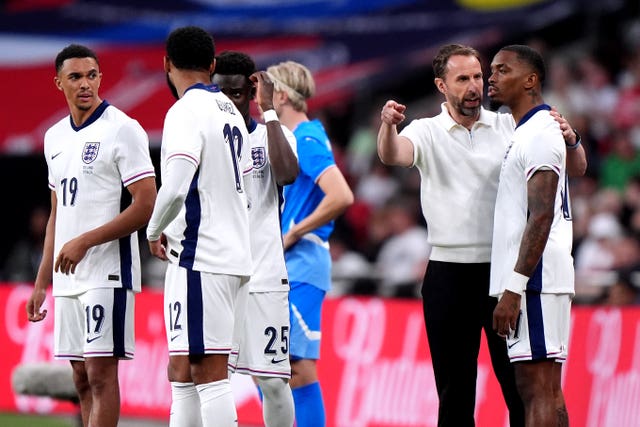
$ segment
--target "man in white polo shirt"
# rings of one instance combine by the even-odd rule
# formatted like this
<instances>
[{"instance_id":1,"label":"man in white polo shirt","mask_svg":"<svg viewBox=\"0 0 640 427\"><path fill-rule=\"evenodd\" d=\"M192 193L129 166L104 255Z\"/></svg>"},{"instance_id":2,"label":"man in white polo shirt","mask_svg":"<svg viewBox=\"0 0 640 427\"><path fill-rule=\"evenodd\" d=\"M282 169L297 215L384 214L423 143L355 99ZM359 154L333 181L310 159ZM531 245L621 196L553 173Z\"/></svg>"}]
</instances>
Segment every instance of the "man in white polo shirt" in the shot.
<instances>
[{"instance_id":1,"label":"man in white polo shirt","mask_svg":"<svg viewBox=\"0 0 640 427\"><path fill-rule=\"evenodd\" d=\"M392 100L386 102L381 113L382 122L378 136L378 153L383 163L407 167L416 166L421 173L421 200L423 213L429 229L429 240L432 250L422 290L426 328L439 400L439 426L473 426L478 356L482 329L484 329L494 369L508 407L511 426L524 426L524 408L516 389L513 370L508 358L504 341L492 329L492 314L498 300L489 296L490 261L494 210L501 163L516 123L510 114L493 113L482 108L483 77L479 53L470 47L455 44L443 46L433 60L436 87L445 96L446 102L442 104L442 113L435 117L415 120L398 135L397 125L404 121L405 106ZM575 174L583 174L586 167L584 151L578 144L576 135L567 122L558 115L559 126L568 145L575 145L577 149L569 150L570 168Z\"/></svg>"}]
</instances>

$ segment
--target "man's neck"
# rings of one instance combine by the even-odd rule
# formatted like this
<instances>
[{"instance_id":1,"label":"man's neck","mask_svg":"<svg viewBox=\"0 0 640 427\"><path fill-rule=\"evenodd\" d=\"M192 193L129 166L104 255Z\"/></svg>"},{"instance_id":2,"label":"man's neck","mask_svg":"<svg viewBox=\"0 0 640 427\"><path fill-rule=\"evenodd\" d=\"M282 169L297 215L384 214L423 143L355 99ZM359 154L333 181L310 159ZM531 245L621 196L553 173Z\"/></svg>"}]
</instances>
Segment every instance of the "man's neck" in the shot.
<instances>
[{"instance_id":1,"label":"man's neck","mask_svg":"<svg viewBox=\"0 0 640 427\"><path fill-rule=\"evenodd\" d=\"M281 123L290 130L294 131L301 122L309 121L307 114L303 112L297 111L291 108L285 108L281 113L279 118Z\"/></svg>"},{"instance_id":2,"label":"man's neck","mask_svg":"<svg viewBox=\"0 0 640 427\"><path fill-rule=\"evenodd\" d=\"M513 106L509 106L513 116L516 123L519 123L524 116L532 109L544 103L543 98L538 94L534 92L533 94L528 94L520 98Z\"/></svg>"},{"instance_id":3,"label":"man's neck","mask_svg":"<svg viewBox=\"0 0 640 427\"><path fill-rule=\"evenodd\" d=\"M196 84L211 85L211 80L209 75L207 72L188 70L183 70L176 72L176 77L174 83L178 92L179 96L182 97L188 88Z\"/></svg>"},{"instance_id":4,"label":"man's neck","mask_svg":"<svg viewBox=\"0 0 640 427\"><path fill-rule=\"evenodd\" d=\"M82 110L75 107L71 106L70 110L70 114L74 125L77 127L81 127L102 103L103 101L98 97L95 102L90 109L86 110Z\"/></svg>"}]
</instances>

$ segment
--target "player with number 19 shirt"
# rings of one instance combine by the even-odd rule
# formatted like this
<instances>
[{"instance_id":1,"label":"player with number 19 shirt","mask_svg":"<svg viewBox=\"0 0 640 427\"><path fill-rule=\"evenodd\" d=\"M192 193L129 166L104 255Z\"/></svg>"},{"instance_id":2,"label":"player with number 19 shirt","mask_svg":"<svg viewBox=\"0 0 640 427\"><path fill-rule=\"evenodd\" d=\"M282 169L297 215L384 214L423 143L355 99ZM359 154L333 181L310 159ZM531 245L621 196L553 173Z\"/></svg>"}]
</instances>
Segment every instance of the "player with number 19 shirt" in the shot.
<instances>
[{"instance_id":1,"label":"player with number 19 shirt","mask_svg":"<svg viewBox=\"0 0 640 427\"><path fill-rule=\"evenodd\" d=\"M49 129L44 137L44 151L48 168L49 189L56 192L57 207L54 254L58 254L64 244L85 232L105 224L120 213L122 189L127 186L144 178L154 177L155 173L149 156L147 136L140 124L104 100L85 123L76 127L68 115ZM58 271L53 272L53 296L68 296L77 295L94 288L123 288L139 292L141 284L137 232L129 236L89 248L83 261L76 266L75 274L68 275Z\"/></svg>"}]
</instances>

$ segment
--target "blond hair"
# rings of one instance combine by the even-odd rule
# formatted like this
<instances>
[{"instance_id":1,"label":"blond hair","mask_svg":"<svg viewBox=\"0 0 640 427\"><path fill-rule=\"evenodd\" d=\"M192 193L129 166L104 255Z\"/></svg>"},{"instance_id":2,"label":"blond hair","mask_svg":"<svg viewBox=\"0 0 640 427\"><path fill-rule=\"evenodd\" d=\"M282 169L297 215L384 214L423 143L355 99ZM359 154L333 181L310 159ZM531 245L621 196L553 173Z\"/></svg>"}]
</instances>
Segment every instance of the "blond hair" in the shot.
<instances>
[{"instance_id":1,"label":"blond hair","mask_svg":"<svg viewBox=\"0 0 640 427\"><path fill-rule=\"evenodd\" d=\"M293 107L296 111L307 112L307 105L306 100L315 95L315 83L311 72L308 68L301 64L293 61L285 61L267 68L267 71L271 77L276 91L282 91L286 92Z\"/></svg>"}]
</instances>

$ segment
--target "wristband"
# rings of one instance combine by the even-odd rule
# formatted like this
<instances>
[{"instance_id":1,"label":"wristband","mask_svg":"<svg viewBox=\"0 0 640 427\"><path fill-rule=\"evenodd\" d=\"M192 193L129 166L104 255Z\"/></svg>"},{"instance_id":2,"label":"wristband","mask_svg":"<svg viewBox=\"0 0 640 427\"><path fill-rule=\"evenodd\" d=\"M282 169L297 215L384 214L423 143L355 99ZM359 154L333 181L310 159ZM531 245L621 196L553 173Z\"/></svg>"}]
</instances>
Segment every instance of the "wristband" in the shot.
<instances>
[{"instance_id":1,"label":"wristband","mask_svg":"<svg viewBox=\"0 0 640 427\"><path fill-rule=\"evenodd\" d=\"M565 143L566 147L570 149L577 149L581 144L581 138L577 130L575 129L573 129L574 132L576 136L576 140L577 142L575 144L571 145Z\"/></svg>"},{"instance_id":2,"label":"wristband","mask_svg":"<svg viewBox=\"0 0 640 427\"><path fill-rule=\"evenodd\" d=\"M270 109L268 110L263 112L263 118L265 123L272 121L279 121L277 114L274 109Z\"/></svg>"},{"instance_id":3,"label":"wristband","mask_svg":"<svg viewBox=\"0 0 640 427\"><path fill-rule=\"evenodd\" d=\"M521 295L526 288L527 284L530 278L513 270L504 289Z\"/></svg>"}]
</instances>

